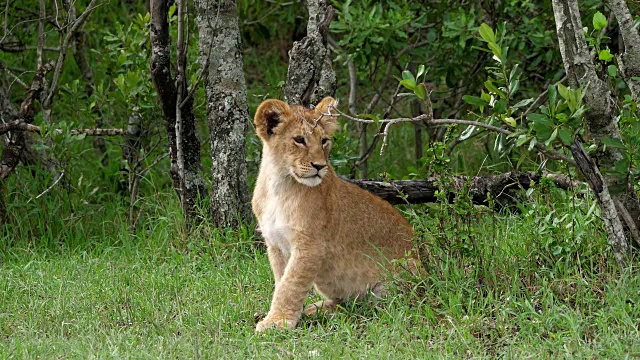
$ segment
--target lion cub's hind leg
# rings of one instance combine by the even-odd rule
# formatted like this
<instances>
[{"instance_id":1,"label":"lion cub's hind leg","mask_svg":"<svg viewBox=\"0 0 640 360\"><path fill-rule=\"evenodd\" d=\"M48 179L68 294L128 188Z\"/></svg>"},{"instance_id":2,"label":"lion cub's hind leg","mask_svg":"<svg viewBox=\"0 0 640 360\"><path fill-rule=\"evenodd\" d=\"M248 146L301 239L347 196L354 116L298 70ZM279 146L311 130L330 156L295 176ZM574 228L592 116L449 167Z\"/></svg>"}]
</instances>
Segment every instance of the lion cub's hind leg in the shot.
<instances>
[{"instance_id":1,"label":"lion cub's hind leg","mask_svg":"<svg viewBox=\"0 0 640 360\"><path fill-rule=\"evenodd\" d=\"M314 303L306 307L303 311L304 314L308 316L312 316L319 313L330 312L334 312L337 307L340 303L340 301L328 299L326 299Z\"/></svg>"}]
</instances>

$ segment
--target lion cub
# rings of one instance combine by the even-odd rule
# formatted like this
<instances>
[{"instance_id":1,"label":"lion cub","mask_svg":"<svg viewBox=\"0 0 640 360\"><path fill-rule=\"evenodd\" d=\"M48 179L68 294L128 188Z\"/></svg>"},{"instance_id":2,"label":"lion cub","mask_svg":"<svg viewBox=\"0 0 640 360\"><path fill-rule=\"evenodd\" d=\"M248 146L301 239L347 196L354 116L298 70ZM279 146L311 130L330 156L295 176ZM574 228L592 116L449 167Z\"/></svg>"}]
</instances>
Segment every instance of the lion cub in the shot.
<instances>
[{"instance_id":1,"label":"lion cub","mask_svg":"<svg viewBox=\"0 0 640 360\"><path fill-rule=\"evenodd\" d=\"M381 285L381 264L404 256L411 248L412 227L390 204L362 189L339 178L327 160L333 142L331 137L337 126L337 118L325 115L336 102L332 97L326 97L313 110L276 100L266 100L258 107L254 120L257 133L263 143L262 161L252 201L252 207L267 245L269 259L275 279L275 288L270 310L264 319L257 324L256 331L261 332L271 327L294 328L300 318L306 296L312 286L326 299L303 310L308 314L332 309L342 301L361 297L370 292L384 291Z\"/></svg>"}]
</instances>

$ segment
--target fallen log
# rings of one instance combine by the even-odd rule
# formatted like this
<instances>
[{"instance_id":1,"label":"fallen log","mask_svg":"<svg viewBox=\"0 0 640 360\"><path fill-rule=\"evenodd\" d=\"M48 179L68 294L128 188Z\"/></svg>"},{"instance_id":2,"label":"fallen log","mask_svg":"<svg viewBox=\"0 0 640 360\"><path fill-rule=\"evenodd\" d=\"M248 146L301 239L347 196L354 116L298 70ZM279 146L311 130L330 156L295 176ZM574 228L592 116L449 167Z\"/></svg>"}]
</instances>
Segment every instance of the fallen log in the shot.
<instances>
[{"instance_id":1,"label":"fallen log","mask_svg":"<svg viewBox=\"0 0 640 360\"><path fill-rule=\"evenodd\" d=\"M451 176L447 180L451 185L449 196L449 201L453 201L457 193L467 189L472 198L473 203L479 205L488 205L488 193L495 200L497 205L502 207L514 202L514 190L526 190L530 188L532 183L539 183L543 178L551 181L559 188L564 189L577 188L584 183L573 180L568 176L555 174L541 174L534 172L512 172L498 175L484 176ZM400 180L389 182L380 181L347 179L347 180L393 204L415 204L437 202L436 191L440 190L440 180L436 176L422 180Z\"/></svg>"}]
</instances>

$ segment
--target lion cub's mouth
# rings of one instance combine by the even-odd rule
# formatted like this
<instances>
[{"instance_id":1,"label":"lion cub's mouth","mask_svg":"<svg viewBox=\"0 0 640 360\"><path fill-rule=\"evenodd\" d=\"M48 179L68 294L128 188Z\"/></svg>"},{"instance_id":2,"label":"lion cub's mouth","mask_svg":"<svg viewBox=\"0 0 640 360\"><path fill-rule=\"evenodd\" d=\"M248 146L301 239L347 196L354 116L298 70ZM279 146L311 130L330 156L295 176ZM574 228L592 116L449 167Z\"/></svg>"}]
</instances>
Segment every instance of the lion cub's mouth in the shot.
<instances>
[{"instance_id":1,"label":"lion cub's mouth","mask_svg":"<svg viewBox=\"0 0 640 360\"><path fill-rule=\"evenodd\" d=\"M323 178L323 176L319 173L309 176L301 176L292 171L292 174L296 181L297 181L302 184L310 187L314 187L318 185L322 182Z\"/></svg>"}]
</instances>

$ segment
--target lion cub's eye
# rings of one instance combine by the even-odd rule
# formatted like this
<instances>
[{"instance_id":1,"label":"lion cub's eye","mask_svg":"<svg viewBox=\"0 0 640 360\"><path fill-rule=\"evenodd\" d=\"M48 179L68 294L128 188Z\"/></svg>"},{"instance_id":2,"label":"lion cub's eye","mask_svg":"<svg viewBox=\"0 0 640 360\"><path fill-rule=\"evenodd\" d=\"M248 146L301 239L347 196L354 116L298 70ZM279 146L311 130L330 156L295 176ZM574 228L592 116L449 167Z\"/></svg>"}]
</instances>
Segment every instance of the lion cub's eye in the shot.
<instances>
[{"instance_id":1,"label":"lion cub's eye","mask_svg":"<svg viewBox=\"0 0 640 360\"><path fill-rule=\"evenodd\" d=\"M298 144L305 145L306 141L305 143L305 138L302 136L297 136L293 138L296 143Z\"/></svg>"},{"instance_id":2,"label":"lion cub's eye","mask_svg":"<svg viewBox=\"0 0 640 360\"><path fill-rule=\"evenodd\" d=\"M326 145L328 143L329 139L327 138L322 138L321 143L322 141L322 145Z\"/></svg>"}]
</instances>

